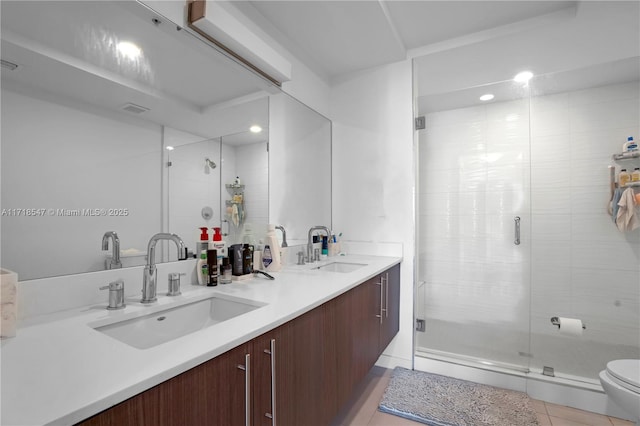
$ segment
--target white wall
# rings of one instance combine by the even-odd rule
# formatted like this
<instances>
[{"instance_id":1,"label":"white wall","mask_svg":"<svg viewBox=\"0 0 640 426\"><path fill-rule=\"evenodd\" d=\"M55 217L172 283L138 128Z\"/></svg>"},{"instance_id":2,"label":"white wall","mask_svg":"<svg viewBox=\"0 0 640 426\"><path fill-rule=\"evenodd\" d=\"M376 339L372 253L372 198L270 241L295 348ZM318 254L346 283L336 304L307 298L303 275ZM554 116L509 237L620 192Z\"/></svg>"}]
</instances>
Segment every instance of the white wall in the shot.
<instances>
[{"instance_id":1,"label":"white wall","mask_svg":"<svg viewBox=\"0 0 640 426\"><path fill-rule=\"evenodd\" d=\"M104 269L105 252L101 251L101 240L105 231L117 231L123 249L133 248L144 250L149 237L160 230L160 174L161 126L133 118L93 114L80 105L68 107L3 89L2 94L2 209L128 209L127 216L64 216L48 213L45 217L2 216L2 266L17 272L21 280L99 270Z\"/></svg>"},{"instance_id":2,"label":"white wall","mask_svg":"<svg viewBox=\"0 0 640 426\"><path fill-rule=\"evenodd\" d=\"M403 244L403 260L401 270L401 297L400 332L387 349L381 360L387 366L399 365L412 366L413 312L414 202L412 80L412 66L410 61L403 61L350 76L333 85L331 89L331 117L333 121L333 211L334 231L343 233L343 241L365 241L377 243L396 242Z\"/></svg>"}]
</instances>

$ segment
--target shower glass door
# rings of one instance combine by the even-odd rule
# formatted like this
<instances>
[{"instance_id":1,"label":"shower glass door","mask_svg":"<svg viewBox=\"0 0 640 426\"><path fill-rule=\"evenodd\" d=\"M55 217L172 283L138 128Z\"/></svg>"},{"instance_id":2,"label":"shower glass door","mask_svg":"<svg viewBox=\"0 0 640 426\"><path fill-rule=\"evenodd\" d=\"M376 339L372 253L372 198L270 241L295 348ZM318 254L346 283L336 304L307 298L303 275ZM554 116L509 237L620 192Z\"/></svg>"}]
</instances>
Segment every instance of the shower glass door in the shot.
<instances>
[{"instance_id":1,"label":"shower glass door","mask_svg":"<svg viewBox=\"0 0 640 426\"><path fill-rule=\"evenodd\" d=\"M529 121L530 105L528 86L509 81L418 98L419 114L425 116L427 127L418 134L418 211L417 320L424 320L424 332L416 332L416 351L418 355L475 365L485 364L524 371L528 369L530 316L530 137ZM493 100L483 102L478 100L483 94L495 94Z\"/></svg>"}]
</instances>

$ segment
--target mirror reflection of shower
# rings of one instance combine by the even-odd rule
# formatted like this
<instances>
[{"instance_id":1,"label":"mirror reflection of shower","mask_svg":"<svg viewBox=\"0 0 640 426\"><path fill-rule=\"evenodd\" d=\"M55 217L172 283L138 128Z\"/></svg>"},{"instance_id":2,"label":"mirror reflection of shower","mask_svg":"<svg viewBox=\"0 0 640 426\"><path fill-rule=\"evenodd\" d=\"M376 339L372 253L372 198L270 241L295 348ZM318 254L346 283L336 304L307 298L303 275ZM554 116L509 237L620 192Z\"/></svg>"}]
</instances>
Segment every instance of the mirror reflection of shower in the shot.
<instances>
[{"instance_id":1,"label":"mirror reflection of shower","mask_svg":"<svg viewBox=\"0 0 640 426\"><path fill-rule=\"evenodd\" d=\"M204 173L206 174L210 174L211 172L211 170L215 169L217 166L215 162L211 160L207 157L205 160Z\"/></svg>"}]
</instances>

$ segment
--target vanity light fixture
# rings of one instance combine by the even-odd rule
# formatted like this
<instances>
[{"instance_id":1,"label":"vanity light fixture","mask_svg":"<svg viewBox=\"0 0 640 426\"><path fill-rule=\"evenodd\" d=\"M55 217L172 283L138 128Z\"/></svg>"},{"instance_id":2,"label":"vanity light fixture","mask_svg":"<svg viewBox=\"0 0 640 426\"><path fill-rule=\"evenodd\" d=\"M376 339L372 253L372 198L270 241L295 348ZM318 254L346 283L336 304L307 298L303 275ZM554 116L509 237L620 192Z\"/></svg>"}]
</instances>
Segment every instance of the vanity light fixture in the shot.
<instances>
[{"instance_id":1,"label":"vanity light fixture","mask_svg":"<svg viewBox=\"0 0 640 426\"><path fill-rule=\"evenodd\" d=\"M515 82L527 84L532 77L533 77L533 73L529 71L525 71L518 73L513 79Z\"/></svg>"},{"instance_id":2,"label":"vanity light fixture","mask_svg":"<svg viewBox=\"0 0 640 426\"><path fill-rule=\"evenodd\" d=\"M174 149L174 147L172 146L166 146L166 147L165 149L169 151L175 150Z\"/></svg>"},{"instance_id":3,"label":"vanity light fixture","mask_svg":"<svg viewBox=\"0 0 640 426\"><path fill-rule=\"evenodd\" d=\"M262 127L261 127L257 125L252 125L249 130L253 133L260 133L262 131Z\"/></svg>"},{"instance_id":4,"label":"vanity light fixture","mask_svg":"<svg viewBox=\"0 0 640 426\"><path fill-rule=\"evenodd\" d=\"M129 59L133 61L139 58L141 54L141 48L135 44L127 41L117 43L117 49L120 54Z\"/></svg>"},{"instance_id":5,"label":"vanity light fixture","mask_svg":"<svg viewBox=\"0 0 640 426\"><path fill-rule=\"evenodd\" d=\"M482 101L489 101L493 99L494 99L495 96L494 95L489 93L490 94L485 94L479 97L479 100Z\"/></svg>"}]
</instances>

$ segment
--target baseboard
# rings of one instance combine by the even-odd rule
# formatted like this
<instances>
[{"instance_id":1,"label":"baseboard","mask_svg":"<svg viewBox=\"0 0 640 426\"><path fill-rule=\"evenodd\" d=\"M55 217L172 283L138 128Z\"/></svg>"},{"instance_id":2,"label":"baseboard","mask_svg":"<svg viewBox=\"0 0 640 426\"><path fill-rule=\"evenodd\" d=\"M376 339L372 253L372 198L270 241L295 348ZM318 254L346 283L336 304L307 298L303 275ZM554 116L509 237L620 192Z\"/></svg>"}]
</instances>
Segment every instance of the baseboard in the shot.
<instances>
[{"instance_id":1,"label":"baseboard","mask_svg":"<svg viewBox=\"0 0 640 426\"><path fill-rule=\"evenodd\" d=\"M409 369L412 369L412 360L400 358L383 354L382 354L376 362L375 365L383 368L392 369L396 367L401 367Z\"/></svg>"}]
</instances>

